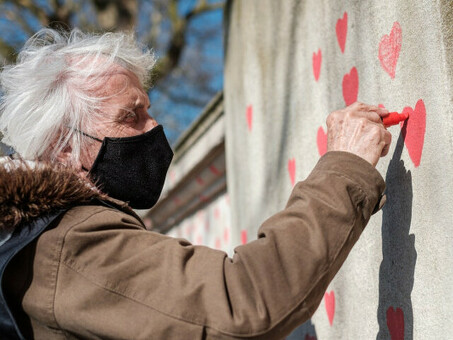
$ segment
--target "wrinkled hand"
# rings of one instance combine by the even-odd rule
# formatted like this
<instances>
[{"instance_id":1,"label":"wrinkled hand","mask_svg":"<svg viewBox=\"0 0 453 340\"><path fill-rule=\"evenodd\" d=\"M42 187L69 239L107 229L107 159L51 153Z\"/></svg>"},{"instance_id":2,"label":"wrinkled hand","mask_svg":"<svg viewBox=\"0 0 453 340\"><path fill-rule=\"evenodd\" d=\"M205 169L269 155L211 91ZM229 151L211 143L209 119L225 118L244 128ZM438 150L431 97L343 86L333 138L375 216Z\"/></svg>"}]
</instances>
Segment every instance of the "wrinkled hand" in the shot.
<instances>
[{"instance_id":1,"label":"wrinkled hand","mask_svg":"<svg viewBox=\"0 0 453 340\"><path fill-rule=\"evenodd\" d=\"M357 102L344 109L332 112L327 119L327 151L344 151L353 153L365 159L375 167L378 162L380 157L384 156L388 153L391 140L391 134L386 130L380 118L388 115L388 110L373 106Z\"/></svg>"}]
</instances>

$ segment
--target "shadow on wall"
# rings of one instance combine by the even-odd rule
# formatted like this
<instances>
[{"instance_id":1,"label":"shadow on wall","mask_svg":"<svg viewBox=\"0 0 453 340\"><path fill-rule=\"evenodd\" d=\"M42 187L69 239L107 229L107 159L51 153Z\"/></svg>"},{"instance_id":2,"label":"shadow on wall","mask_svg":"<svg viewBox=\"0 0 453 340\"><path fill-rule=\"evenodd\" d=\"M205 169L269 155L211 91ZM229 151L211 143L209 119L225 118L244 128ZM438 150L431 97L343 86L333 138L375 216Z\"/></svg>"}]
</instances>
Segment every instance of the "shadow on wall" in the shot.
<instances>
[{"instance_id":1,"label":"shadow on wall","mask_svg":"<svg viewBox=\"0 0 453 340\"><path fill-rule=\"evenodd\" d=\"M317 337L315 327L311 320L309 320L294 330L286 339L287 340L317 340Z\"/></svg>"},{"instance_id":2,"label":"shadow on wall","mask_svg":"<svg viewBox=\"0 0 453 340\"><path fill-rule=\"evenodd\" d=\"M379 303L377 313L379 328L377 339L384 339L401 340L413 338L413 311L411 299L411 294L414 283L414 274L417 254L415 248L415 234L409 234L411 223L413 193L411 172L407 171L401 158L402 151L404 146L404 136L407 123L406 122L398 139L393 157L390 162L386 177L387 190L386 188L387 202L383 209L382 234L382 245L383 259L380 267L379 278Z\"/></svg>"}]
</instances>

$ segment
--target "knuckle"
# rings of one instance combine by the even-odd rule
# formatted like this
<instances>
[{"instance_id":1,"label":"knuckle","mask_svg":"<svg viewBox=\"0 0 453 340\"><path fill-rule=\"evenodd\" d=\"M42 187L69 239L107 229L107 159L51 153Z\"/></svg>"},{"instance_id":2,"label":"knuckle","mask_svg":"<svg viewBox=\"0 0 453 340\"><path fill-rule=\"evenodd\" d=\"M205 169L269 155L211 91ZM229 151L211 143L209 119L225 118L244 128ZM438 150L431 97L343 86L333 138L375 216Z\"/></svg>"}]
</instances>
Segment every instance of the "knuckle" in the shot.
<instances>
[{"instance_id":1,"label":"knuckle","mask_svg":"<svg viewBox=\"0 0 453 340\"><path fill-rule=\"evenodd\" d=\"M382 135L382 131L381 127L376 124L372 124L370 128L371 132L375 133L373 134L378 134L380 136Z\"/></svg>"},{"instance_id":2,"label":"knuckle","mask_svg":"<svg viewBox=\"0 0 453 340\"><path fill-rule=\"evenodd\" d=\"M369 122L366 118L362 117L361 117L359 118L358 119L359 124L363 127L363 128L367 126Z\"/></svg>"},{"instance_id":3,"label":"knuckle","mask_svg":"<svg viewBox=\"0 0 453 340\"><path fill-rule=\"evenodd\" d=\"M327 125L329 126L333 124L337 121L339 120L340 113L339 111L335 111L331 113L330 113L327 118L326 121Z\"/></svg>"},{"instance_id":4,"label":"knuckle","mask_svg":"<svg viewBox=\"0 0 453 340\"><path fill-rule=\"evenodd\" d=\"M357 101L353 104L356 108L361 109L362 109L366 107L367 106L363 103L359 101Z\"/></svg>"},{"instance_id":5,"label":"knuckle","mask_svg":"<svg viewBox=\"0 0 453 340\"><path fill-rule=\"evenodd\" d=\"M333 120L334 118L335 112L331 112L333 113L330 113L327 117L326 121L328 122Z\"/></svg>"},{"instance_id":6,"label":"knuckle","mask_svg":"<svg viewBox=\"0 0 453 340\"><path fill-rule=\"evenodd\" d=\"M386 129L385 134L385 138L388 142L390 144L392 140L392 134L388 131Z\"/></svg>"},{"instance_id":7,"label":"knuckle","mask_svg":"<svg viewBox=\"0 0 453 340\"><path fill-rule=\"evenodd\" d=\"M354 112L352 111L347 111L346 113L345 111L344 118L347 120L353 119L354 115Z\"/></svg>"},{"instance_id":8,"label":"knuckle","mask_svg":"<svg viewBox=\"0 0 453 340\"><path fill-rule=\"evenodd\" d=\"M374 140L376 143L376 140L381 140L381 132L374 126L370 124L360 126L362 127L362 132L367 135L369 136L370 140Z\"/></svg>"}]
</instances>

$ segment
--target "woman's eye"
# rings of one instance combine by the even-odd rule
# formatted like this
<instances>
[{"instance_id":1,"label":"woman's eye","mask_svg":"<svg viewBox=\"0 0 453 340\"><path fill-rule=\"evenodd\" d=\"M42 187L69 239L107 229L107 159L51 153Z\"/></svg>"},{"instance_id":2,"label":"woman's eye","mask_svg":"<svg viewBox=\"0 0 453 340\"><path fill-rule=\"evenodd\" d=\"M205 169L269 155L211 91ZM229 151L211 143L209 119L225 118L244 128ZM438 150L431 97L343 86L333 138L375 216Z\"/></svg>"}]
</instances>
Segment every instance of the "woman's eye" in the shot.
<instances>
[{"instance_id":1,"label":"woman's eye","mask_svg":"<svg viewBox=\"0 0 453 340\"><path fill-rule=\"evenodd\" d=\"M135 112L128 112L124 118L124 120L130 122L135 120L137 116Z\"/></svg>"}]
</instances>

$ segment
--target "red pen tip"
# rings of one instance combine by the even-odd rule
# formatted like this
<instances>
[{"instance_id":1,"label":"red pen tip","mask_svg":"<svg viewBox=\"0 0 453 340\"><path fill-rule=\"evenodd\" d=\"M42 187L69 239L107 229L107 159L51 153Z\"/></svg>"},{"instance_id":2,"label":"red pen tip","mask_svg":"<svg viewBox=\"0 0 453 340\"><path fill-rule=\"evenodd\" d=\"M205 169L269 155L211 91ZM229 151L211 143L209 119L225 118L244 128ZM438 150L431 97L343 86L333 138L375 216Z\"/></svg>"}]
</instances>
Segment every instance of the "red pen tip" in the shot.
<instances>
[{"instance_id":1,"label":"red pen tip","mask_svg":"<svg viewBox=\"0 0 453 340\"><path fill-rule=\"evenodd\" d=\"M387 115L387 116L382 118L383 124L387 127L399 124L400 122L405 120L408 119L409 115L406 111L406 113L399 114L396 112L392 112Z\"/></svg>"}]
</instances>

